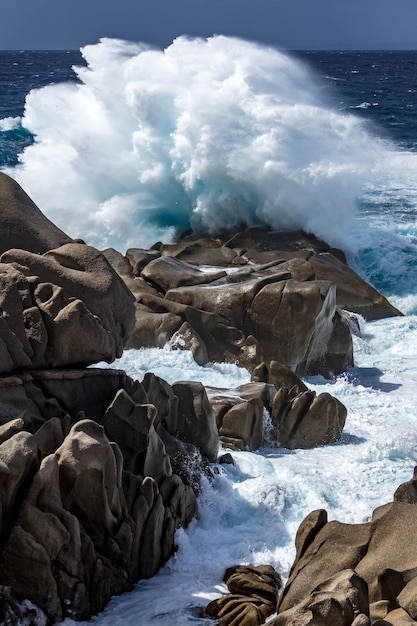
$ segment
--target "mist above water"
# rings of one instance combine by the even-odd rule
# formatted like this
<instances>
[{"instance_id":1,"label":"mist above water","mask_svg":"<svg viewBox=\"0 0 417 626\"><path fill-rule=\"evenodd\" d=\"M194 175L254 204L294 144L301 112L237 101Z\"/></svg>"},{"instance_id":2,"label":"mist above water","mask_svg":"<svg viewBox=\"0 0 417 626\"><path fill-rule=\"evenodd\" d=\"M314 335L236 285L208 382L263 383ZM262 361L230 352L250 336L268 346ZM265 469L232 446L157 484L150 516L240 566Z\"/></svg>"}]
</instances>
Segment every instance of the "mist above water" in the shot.
<instances>
[{"instance_id":1,"label":"mist above water","mask_svg":"<svg viewBox=\"0 0 417 626\"><path fill-rule=\"evenodd\" d=\"M159 238L168 241L177 228L208 232L254 225L268 225L274 228L304 228L332 241L351 224L358 198L382 148L382 142L368 133L362 119L340 113L324 102L323 87L305 65L281 51L233 38L217 36L205 40L180 37L164 50L114 39L104 39L81 50L87 66L74 68L80 83L57 83L28 93L22 125L35 136L35 143L24 150L18 167L9 170L48 217L74 238L79 236L100 248L112 246L124 251L128 246L148 246Z\"/></svg>"}]
</instances>

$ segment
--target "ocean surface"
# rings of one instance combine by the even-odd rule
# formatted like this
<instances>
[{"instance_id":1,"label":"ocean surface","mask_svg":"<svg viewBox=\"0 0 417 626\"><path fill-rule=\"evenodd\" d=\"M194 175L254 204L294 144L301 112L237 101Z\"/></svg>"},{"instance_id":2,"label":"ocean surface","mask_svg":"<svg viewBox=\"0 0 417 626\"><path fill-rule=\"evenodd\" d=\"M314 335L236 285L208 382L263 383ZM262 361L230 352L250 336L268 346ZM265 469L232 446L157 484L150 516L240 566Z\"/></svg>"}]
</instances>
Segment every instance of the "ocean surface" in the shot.
<instances>
[{"instance_id":1,"label":"ocean surface","mask_svg":"<svg viewBox=\"0 0 417 626\"><path fill-rule=\"evenodd\" d=\"M221 582L225 568L238 563L271 564L286 578L294 556L294 536L301 521L312 509L326 508L329 518L353 524L367 520L375 507L392 500L397 485L411 478L417 459L417 52L286 52L219 35L208 40L178 38L164 51L143 44L104 39L77 52L0 52L0 168L16 178L45 214L72 237L80 237L100 248L148 247L158 240L169 241L178 229L189 227L205 232L241 225L269 225L274 228L306 228L345 250L351 265L404 312L404 316L370 323L360 320L361 337L355 337L355 367L332 381L317 377L306 380L310 388L335 395L348 407L348 418L341 442L312 450L290 451L269 445L267 415L263 448L255 453L233 453L236 466L220 466L213 482L204 484L197 518L177 535L178 551L154 579L140 582L133 592L114 598L105 611L85 624L162 626L209 625L201 610L225 589ZM208 385L234 387L250 379L248 372L232 365L197 366L189 353L165 349L128 350L115 364L139 379L150 370L169 381L197 379Z\"/></svg>"}]
</instances>

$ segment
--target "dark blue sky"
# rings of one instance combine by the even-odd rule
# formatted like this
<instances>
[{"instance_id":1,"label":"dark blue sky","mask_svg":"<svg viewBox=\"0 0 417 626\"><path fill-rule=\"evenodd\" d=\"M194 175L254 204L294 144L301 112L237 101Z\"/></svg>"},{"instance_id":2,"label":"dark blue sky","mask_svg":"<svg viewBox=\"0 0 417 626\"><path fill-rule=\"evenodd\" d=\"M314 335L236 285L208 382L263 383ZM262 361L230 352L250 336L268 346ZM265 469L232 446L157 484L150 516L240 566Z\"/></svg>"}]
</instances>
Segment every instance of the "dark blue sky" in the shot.
<instances>
[{"instance_id":1,"label":"dark blue sky","mask_svg":"<svg viewBox=\"0 0 417 626\"><path fill-rule=\"evenodd\" d=\"M145 42L165 47L178 35L207 36L214 34L234 35L290 49L417 49L417 0L0 0L0 49L76 49L83 45L97 42L100 37L114 37Z\"/></svg>"}]
</instances>

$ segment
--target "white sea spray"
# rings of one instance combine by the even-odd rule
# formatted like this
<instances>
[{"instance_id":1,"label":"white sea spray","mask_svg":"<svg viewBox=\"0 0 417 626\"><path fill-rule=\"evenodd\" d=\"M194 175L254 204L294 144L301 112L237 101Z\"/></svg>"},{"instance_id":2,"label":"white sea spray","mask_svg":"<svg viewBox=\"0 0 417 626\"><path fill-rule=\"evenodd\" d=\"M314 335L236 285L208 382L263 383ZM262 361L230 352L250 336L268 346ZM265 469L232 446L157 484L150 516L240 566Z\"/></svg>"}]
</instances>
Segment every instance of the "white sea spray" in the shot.
<instances>
[{"instance_id":1,"label":"white sea spray","mask_svg":"<svg viewBox=\"0 0 417 626\"><path fill-rule=\"evenodd\" d=\"M35 136L35 143L24 150L18 166L9 171L50 218L73 237L80 236L100 248L111 246L125 251L126 247L140 246L171 237L174 229L191 227L207 232L244 225L264 224L277 228L304 228L333 240L350 228L365 181L378 163L383 143L367 131L364 122L353 115L340 113L326 103L322 87L303 63L276 49L229 37L215 36L206 40L179 37L164 50L107 38L81 49L88 67L74 67L80 83L61 83L33 90L27 96L22 125Z\"/></svg>"}]
</instances>

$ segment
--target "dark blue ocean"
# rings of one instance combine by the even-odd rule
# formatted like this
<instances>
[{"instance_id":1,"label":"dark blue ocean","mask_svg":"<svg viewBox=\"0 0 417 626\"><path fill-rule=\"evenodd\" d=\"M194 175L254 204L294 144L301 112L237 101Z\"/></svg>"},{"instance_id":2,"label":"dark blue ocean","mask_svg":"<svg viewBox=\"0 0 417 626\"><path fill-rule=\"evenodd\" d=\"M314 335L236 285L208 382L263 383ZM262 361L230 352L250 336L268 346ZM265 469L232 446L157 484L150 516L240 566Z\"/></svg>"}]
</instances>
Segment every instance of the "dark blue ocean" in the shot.
<instances>
[{"instance_id":1,"label":"dark blue ocean","mask_svg":"<svg viewBox=\"0 0 417 626\"><path fill-rule=\"evenodd\" d=\"M119 249L172 237L177 228L192 227L206 232L243 223L285 228L302 226L345 248L367 277L389 295L406 295L409 282L416 280L414 223L417 192L414 176L417 144L417 51L380 51L282 52L219 36L207 41L177 39L163 52L143 45L108 39L79 51L0 51L0 167L17 178L44 211L72 236L81 236L101 248L111 245ZM359 209L362 222L372 220L387 249L382 263L373 247L374 235L367 242L362 223L358 232L351 216ZM401 262L404 281L390 267Z\"/></svg>"},{"instance_id":2,"label":"dark blue ocean","mask_svg":"<svg viewBox=\"0 0 417 626\"><path fill-rule=\"evenodd\" d=\"M317 77L322 81L323 87L332 98L334 106L341 112L354 113L368 122L376 132L391 139L399 145L409 150L417 150L417 51L309 51L290 53L309 65ZM0 119L19 118L23 115L26 96L30 90L61 82L78 81L72 66L85 64L80 51L65 51L0 51ZM20 125L11 130L2 130L0 149L0 167L17 164L18 155L33 139L33 134Z\"/></svg>"},{"instance_id":3,"label":"dark blue ocean","mask_svg":"<svg viewBox=\"0 0 417 626\"><path fill-rule=\"evenodd\" d=\"M275 228L306 228L345 250L352 266L393 301L405 316L371 323L358 319L362 335L354 337L355 367L335 380L309 379L306 383L318 392L329 391L344 403L349 411L344 434L339 444L310 450L291 451L270 447L266 415L264 445L261 451L234 453L235 466L220 466L213 482L203 487L197 520L177 534L178 552L152 581L141 581L134 592L115 599L92 623L104 626L136 625L175 626L212 624L201 616L205 604L224 590L221 583L225 568L236 563L273 564L285 578L293 561L295 530L312 509L325 508L331 519L357 524L368 518L376 507L391 500L397 485L411 478L417 461L417 412L415 393L417 382L417 52L286 52L219 35L207 40L178 38L164 51L143 44L107 39L76 52L0 52L0 168L18 180L42 211L72 237L81 237L99 248L112 246L123 252L129 247L148 247L158 240L169 240L182 227L213 233L225 227L262 224ZM116 364L140 379L146 371L153 371L170 382L187 379L214 386L235 387L249 380L248 372L229 364L196 365L190 353L161 349L128 350Z\"/></svg>"}]
</instances>

